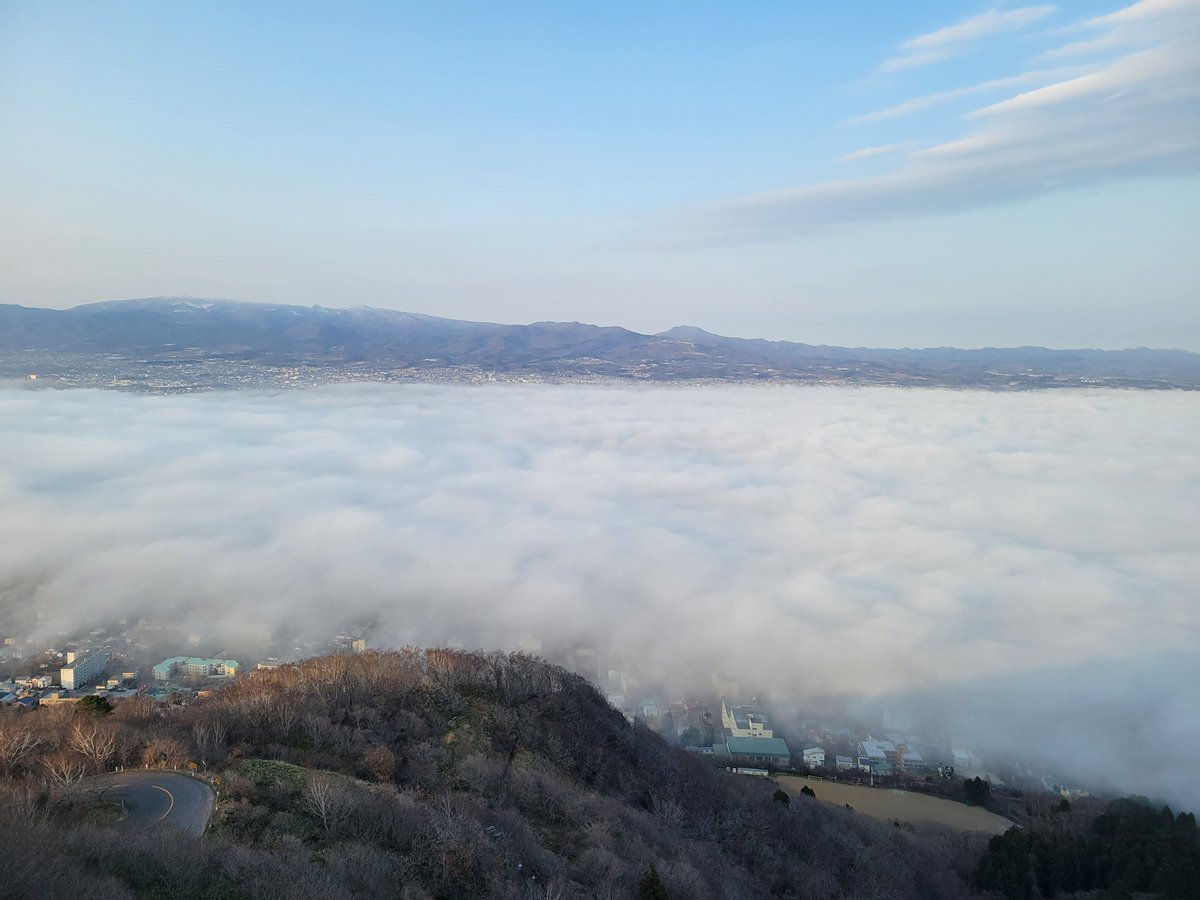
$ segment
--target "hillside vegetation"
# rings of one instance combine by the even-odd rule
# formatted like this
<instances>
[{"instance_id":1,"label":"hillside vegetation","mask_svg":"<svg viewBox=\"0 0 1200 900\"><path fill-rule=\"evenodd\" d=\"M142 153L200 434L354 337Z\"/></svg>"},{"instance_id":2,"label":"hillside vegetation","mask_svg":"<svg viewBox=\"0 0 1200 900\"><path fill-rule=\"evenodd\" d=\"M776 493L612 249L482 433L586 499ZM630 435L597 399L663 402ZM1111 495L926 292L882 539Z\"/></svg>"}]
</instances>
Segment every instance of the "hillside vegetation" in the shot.
<instances>
[{"instance_id":1,"label":"hillside vegetation","mask_svg":"<svg viewBox=\"0 0 1200 900\"><path fill-rule=\"evenodd\" d=\"M1155 808L1146 798L1131 797L1115 800L1085 828L1076 830L1046 827L1045 822L1032 822L1029 831L1012 830L991 840L976 872L978 886L1001 893L1008 900L1026 900L1035 896L1047 898L1105 889L1104 898L1128 898L1134 893L1175 900L1194 900L1200 896L1200 833L1193 813L1174 814L1169 807Z\"/></svg>"},{"instance_id":2,"label":"hillside vegetation","mask_svg":"<svg viewBox=\"0 0 1200 900\"><path fill-rule=\"evenodd\" d=\"M623 719L582 677L528 656L408 650L319 658L256 673L184 706L139 699L117 702L113 711L55 708L0 717L0 764L4 769L0 832L25 836L0 850L0 882L10 898L47 896L236 898L467 897L629 897L964 898L982 845L966 835L933 841L803 797L783 802L768 782L728 775ZM72 811L87 803L87 776L123 763L185 767L191 762L221 778L216 813L204 840L190 840L166 830L139 832L85 824Z\"/></svg>"}]
</instances>

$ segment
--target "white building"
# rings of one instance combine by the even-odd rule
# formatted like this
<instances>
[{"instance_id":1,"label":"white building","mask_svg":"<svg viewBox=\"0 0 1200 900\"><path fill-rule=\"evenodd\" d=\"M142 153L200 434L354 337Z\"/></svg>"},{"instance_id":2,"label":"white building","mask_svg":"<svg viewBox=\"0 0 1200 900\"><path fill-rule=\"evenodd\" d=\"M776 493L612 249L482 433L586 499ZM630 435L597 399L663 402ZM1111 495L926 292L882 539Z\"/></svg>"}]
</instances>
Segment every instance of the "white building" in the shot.
<instances>
[{"instance_id":1,"label":"white building","mask_svg":"<svg viewBox=\"0 0 1200 900\"><path fill-rule=\"evenodd\" d=\"M825 751L820 747L812 747L803 750L803 761L805 765L811 768L823 768L825 765Z\"/></svg>"},{"instance_id":2,"label":"white building","mask_svg":"<svg viewBox=\"0 0 1200 900\"><path fill-rule=\"evenodd\" d=\"M858 762L860 770L865 772L882 771L889 771L891 767L898 763L898 753L896 747L891 741L881 740L864 740L859 742L858 752L859 750Z\"/></svg>"},{"instance_id":3,"label":"white building","mask_svg":"<svg viewBox=\"0 0 1200 900\"><path fill-rule=\"evenodd\" d=\"M898 748L901 761L905 769L911 772L918 772L925 771L928 767L921 753L914 747L906 745Z\"/></svg>"},{"instance_id":4,"label":"white building","mask_svg":"<svg viewBox=\"0 0 1200 900\"><path fill-rule=\"evenodd\" d=\"M952 748L953 760L953 764L959 772L970 770L981 770L983 767L983 761L981 755L972 751L959 747Z\"/></svg>"},{"instance_id":5,"label":"white building","mask_svg":"<svg viewBox=\"0 0 1200 900\"><path fill-rule=\"evenodd\" d=\"M91 682L104 673L108 662L108 653L102 650L94 650L80 655L73 651L69 651L67 655L67 665L60 668L60 683L65 690L75 690Z\"/></svg>"}]
</instances>

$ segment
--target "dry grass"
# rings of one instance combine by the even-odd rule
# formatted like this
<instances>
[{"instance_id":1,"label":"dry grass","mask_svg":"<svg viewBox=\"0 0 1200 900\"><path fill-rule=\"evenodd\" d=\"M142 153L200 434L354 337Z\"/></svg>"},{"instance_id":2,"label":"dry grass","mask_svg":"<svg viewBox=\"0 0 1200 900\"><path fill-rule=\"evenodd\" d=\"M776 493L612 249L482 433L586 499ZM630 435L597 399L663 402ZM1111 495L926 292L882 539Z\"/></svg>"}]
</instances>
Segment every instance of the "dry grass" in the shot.
<instances>
[{"instance_id":1,"label":"dry grass","mask_svg":"<svg viewBox=\"0 0 1200 900\"><path fill-rule=\"evenodd\" d=\"M120 803L97 801L78 807L74 812L73 819L75 823L95 825L108 825L124 819L125 811Z\"/></svg>"},{"instance_id":2,"label":"dry grass","mask_svg":"<svg viewBox=\"0 0 1200 900\"><path fill-rule=\"evenodd\" d=\"M882 821L911 824L917 831L929 831L948 827L956 830L1001 834L1013 824L1009 820L979 807L973 807L945 799L897 790L874 788L795 776L779 776L777 780L781 788L799 800L807 799L800 796L801 788L807 785L816 793L817 800L841 806L848 804L855 810Z\"/></svg>"}]
</instances>

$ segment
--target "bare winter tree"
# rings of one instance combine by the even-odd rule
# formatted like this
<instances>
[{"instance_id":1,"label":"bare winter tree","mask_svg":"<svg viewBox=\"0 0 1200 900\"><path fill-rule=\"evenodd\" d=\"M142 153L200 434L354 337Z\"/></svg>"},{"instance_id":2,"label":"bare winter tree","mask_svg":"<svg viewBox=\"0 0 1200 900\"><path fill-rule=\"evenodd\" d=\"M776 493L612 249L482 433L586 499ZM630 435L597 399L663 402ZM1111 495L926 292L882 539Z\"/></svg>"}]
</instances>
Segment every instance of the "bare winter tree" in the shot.
<instances>
[{"instance_id":1,"label":"bare winter tree","mask_svg":"<svg viewBox=\"0 0 1200 900\"><path fill-rule=\"evenodd\" d=\"M186 747L179 741L167 736L157 736L150 739L143 749L142 758L143 764L149 767L160 768L182 768L188 761L188 755Z\"/></svg>"},{"instance_id":2,"label":"bare winter tree","mask_svg":"<svg viewBox=\"0 0 1200 900\"><path fill-rule=\"evenodd\" d=\"M281 737L286 738L290 736L300 722L302 710L299 698L289 692L285 692L276 697L270 708L271 719Z\"/></svg>"},{"instance_id":3,"label":"bare winter tree","mask_svg":"<svg viewBox=\"0 0 1200 900\"><path fill-rule=\"evenodd\" d=\"M70 748L88 760L92 766L103 770L116 752L118 730L115 726L89 719L73 721L68 741Z\"/></svg>"},{"instance_id":4,"label":"bare winter tree","mask_svg":"<svg viewBox=\"0 0 1200 900\"><path fill-rule=\"evenodd\" d=\"M119 701L116 705L113 714L113 718L121 722L143 724L154 719L159 711L157 704L150 696L143 695Z\"/></svg>"},{"instance_id":5,"label":"bare winter tree","mask_svg":"<svg viewBox=\"0 0 1200 900\"><path fill-rule=\"evenodd\" d=\"M43 757L41 761L44 769L54 784L63 788L70 788L78 782L87 774L88 764L86 759L72 752L61 750Z\"/></svg>"},{"instance_id":6,"label":"bare winter tree","mask_svg":"<svg viewBox=\"0 0 1200 900\"><path fill-rule=\"evenodd\" d=\"M364 766L375 780L381 782L389 782L394 779L397 767L397 759L395 753L383 745L376 745L367 750L363 758Z\"/></svg>"},{"instance_id":7,"label":"bare winter tree","mask_svg":"<svg viewBox=\"0 0 1200 900\"><path fill-rule=\"evenodd\" d=\"M199 754L204 761L208 763L220 762L225 757L227 746L227 730L221 722L214 720L202 720L195 723L193 727L193 737Z\"/></svg>"},{"instance_id":8,"label":"bare winter tree","mask_svg":"<svg viewBox=\"0 0 1200 900\"><path fill-rule=\"evenodd\" d=\"M326 773L315 773L306 781L302 796L303 807L319 821L326 832L330 831L340 822L347 805L346 789L337 777Z\"/></svg>"},{"instance_id":9,"label":"bare winter tree","mask_svg":"<svg viewBox=\"0 0 1200 900\"><path fill-rule=\"evenodd\" d=\"M0 723L0 765L6 773L11 773L23 763L41 744L41 739L29 729L10 722Z\"/></svg>"},{"instance_id":10,"label":"bare winter tree","mask_svg":"<svg viewBox=\"0 0 1200 900\"><path fill-rule=\"evenodd\" d=\"M51 814L51 807L41 801L42 787L33 779L21 779L0 781L0 816L6 816L11 820L24 823L46 821Z\"/></svg>"}]
</instances>

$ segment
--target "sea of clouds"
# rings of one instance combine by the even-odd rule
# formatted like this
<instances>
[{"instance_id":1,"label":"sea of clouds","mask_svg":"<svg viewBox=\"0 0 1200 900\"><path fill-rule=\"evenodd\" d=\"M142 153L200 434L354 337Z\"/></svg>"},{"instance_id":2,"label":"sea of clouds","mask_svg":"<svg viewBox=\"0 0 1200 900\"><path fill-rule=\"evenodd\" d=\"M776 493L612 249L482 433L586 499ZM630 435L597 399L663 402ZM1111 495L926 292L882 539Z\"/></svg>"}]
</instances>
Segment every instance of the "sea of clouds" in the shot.
<instances>
[{"instance_id":1,"label":"sea of clouds","mask_svg":"<svg viewBox=\"0 0 1200 900\"><path fill-rule=\"evenodd\" d=\"M1200 394L1111 391L1012 393L747 386L687 388L348 385L301 391L152 396L96 391L0 390L0 627L34 603L47 636L89 621L140 613L210 624L283 624L317 636L357 616L379 616L373 644L457 643L512 649L528 638L587 642L702 684L768 685L776 695L800 698L906 694L1007 750L1040 741L1081 774L1165 795L1183 780L1200 784L1200 655L1200 516Z\"/></svg>"}]
</instances>

